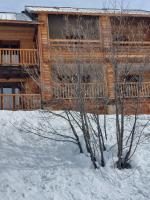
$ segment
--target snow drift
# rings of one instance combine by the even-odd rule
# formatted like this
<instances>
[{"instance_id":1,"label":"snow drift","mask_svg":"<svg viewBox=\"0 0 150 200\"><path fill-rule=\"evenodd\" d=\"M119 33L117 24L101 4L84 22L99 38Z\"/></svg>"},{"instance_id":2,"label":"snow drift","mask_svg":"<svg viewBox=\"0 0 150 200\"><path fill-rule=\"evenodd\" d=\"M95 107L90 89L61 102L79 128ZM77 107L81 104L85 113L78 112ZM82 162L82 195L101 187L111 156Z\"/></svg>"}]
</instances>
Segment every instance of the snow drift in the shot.
<instances>
[{"instance_id":1,"label":"snow drift","mask_svg":"<svg viewBox=\"0 0 150 200\"><path fill-rule=\"evenodd\" d=\"M52 200L133 200L146 200L150 199L150 140L147 138L138 148L137 152L132 160L133 169L120 171L114 167L115 157L115 144L114 139L115 135L114 130L114 116L108 116L108 120L109 139L107 145L107 151L105 152L106 162L106 167L95 170L93 168L88 155L80 154L77 146L73 144L47 140L43 138L21 131L15 127L24 127L25 121L29 121L30 123L40 127L42 123L40 115L38 111L26 112L20 111L16 112L2 111L0 113L0 179L0 200ZM61 119L52 121L55 127L62 131L67 131L66 125ZM149 126L144 134L149 135L150 131ZM141 116L142 119L148 116ZM70 134L69 129L67 134Z\"/></svg>"}]
</instances>

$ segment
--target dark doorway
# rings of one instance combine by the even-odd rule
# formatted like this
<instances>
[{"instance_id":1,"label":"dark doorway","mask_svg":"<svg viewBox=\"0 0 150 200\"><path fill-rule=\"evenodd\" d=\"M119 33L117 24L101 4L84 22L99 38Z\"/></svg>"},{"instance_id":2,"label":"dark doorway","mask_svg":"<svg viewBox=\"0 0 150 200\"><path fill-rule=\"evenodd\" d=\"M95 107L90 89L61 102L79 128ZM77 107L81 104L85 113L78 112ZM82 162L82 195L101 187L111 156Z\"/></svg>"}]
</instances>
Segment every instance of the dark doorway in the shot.
<instances>
[{"instance_id":1,"label":"dark doorway","mask_svg":"<svg viewBox=\"0 0 150 200\"><path fill-rule=\"evenodd\" d=\"M4 40L0 40L0 48L7 48L12 49L16 49L20 48L20 41L14 41Z\"/></svg>"}]
</instances>

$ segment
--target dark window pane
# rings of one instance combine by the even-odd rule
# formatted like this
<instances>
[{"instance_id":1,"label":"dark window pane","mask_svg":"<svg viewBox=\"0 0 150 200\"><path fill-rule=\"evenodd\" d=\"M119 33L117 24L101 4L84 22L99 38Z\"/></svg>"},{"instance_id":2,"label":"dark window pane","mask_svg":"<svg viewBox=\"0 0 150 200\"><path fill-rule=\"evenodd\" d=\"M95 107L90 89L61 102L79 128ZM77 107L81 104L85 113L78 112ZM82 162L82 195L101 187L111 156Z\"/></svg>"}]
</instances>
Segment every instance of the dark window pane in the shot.
<instances>
[{"instance_id":1,"label":"dark window pane","mask_svg":"<svg viewBox=\"0 0 150 200\"><path fill-rule=\"evenodd\" d=\"M100 35L99 26L99 17L93 16L76 16L68 15L70 16L62 15L49 15L49 37L52 39L94 39L99 39Z\"/></svg>"}]
</instances>

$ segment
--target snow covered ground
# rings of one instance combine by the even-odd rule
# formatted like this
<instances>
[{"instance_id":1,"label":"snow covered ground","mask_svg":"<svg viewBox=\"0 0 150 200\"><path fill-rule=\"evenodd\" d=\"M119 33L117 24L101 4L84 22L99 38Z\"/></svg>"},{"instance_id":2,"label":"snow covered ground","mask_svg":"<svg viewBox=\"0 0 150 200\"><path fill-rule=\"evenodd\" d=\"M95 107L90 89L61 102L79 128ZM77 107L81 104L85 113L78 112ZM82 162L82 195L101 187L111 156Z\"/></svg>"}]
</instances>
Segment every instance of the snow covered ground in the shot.
<instances>
[{"instance_id":1,"label":"snow covered ground","mask_svg":"<svg viewBox=\"0 0 150 200\"><path fill-rule=\"evenodd\" d=\"M109 136L109 140L107 146L108 151L105 153L107 158L106 163L106 167L98 170L94 170L87 156L79 154L78 148L73 144L59 143L54 141L50 141L28 133L24 133L15 127L23 127L26 120L35 125L40 127L42 123L38 111L30 112L26 112L20 111L16 112L0 111L0 200L80 200L150 200L150 141L149 139L139 146L138 150L132 161L133 169L120 171L113 167L115 158L113 154L113 150L109 151L113 143L114 127L114 123L113 116L109 116L108 122ZM61 121L61 120L52 121L55 125L55 126L64 131L66 128L66 124ZM146 134L150 134L150 128L147 127Z\"/></svg>"}]
</instances>

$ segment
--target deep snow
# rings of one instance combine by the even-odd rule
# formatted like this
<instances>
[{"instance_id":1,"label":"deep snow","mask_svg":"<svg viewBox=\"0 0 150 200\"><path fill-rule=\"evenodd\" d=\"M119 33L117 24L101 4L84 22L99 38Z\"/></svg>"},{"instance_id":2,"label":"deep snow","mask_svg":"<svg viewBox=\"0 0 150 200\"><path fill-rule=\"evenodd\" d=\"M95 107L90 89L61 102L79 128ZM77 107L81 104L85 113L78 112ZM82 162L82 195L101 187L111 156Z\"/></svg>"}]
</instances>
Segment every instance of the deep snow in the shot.
<instances>
[{"instance_id":1,"label":"deep snow","mask_svg":"<svg viewBox=\"0 0 150 200\"><path fill-rule=\"evenodd\" d=\"M108 151L105 154L106 158L106 167L98 170L94 170L87 155L79 154L78 148L75 145L47 140L31 134L20 131L15 127L23 127L26 121L26 120L35 125L41 127L42 121L38 111L26 112L21 111L19 112L0 111L0 182L0 200L71 200L150 200L150 140L148 138L139 147L136 154L133 158L132 164L133 169L120 171L114 168L115 155L113 149L115 132L114 134L114 116L109 116L108 119L109 140L107 146ZM55 127L65 132L67 131L66 127L67 125L61 120L56 119L52 122ZM149 126L144 134L148 135L150 132ZM150 116L141 116L142 119ZM69 129L67 134L70 134Z\"/></svg>"}]
</instances>

